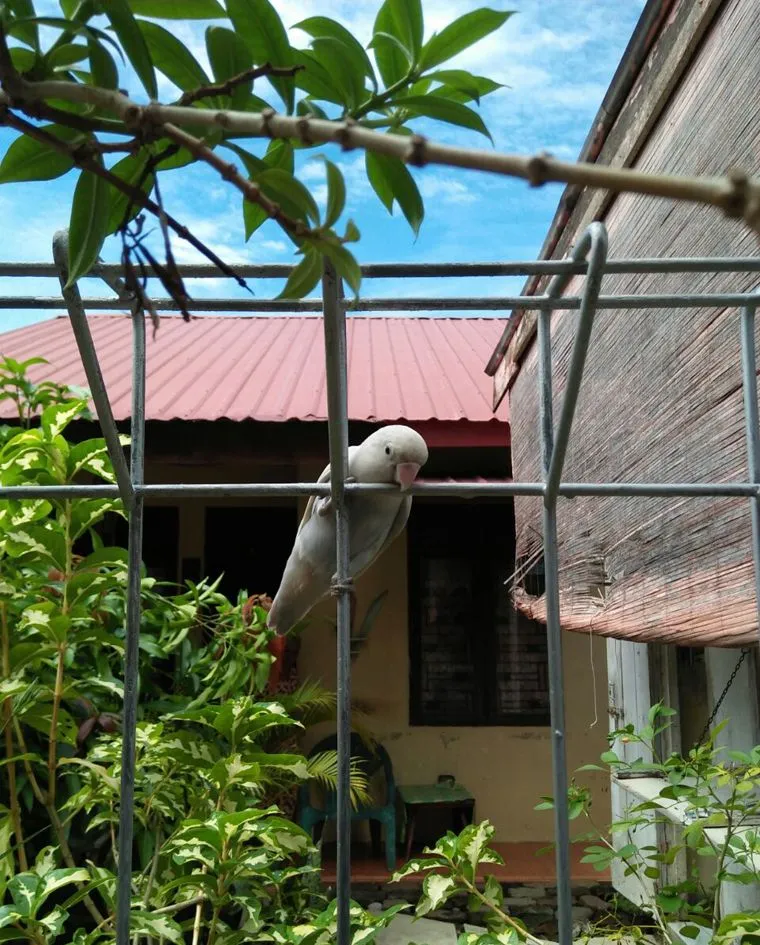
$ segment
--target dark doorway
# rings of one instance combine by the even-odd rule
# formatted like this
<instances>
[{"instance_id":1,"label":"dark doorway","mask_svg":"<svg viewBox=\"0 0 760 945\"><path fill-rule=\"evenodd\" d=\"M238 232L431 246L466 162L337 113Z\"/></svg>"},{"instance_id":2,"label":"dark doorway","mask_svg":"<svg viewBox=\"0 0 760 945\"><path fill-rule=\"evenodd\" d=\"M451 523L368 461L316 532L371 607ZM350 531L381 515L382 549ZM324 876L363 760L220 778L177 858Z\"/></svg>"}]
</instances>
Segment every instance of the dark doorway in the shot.
<instances>
[{"instance_id":1,"label":"dark doorway","mask_svg":"<svg viewBox=\"0 0 760 945\"><path fill-rule=\"evenodd\" d=\"M205 518L205 572L212 581L225 572L218 590L234 601L242 588L250 594L265 593L274 596L278 588L286 562L292 548L298 525L298 512L296 506L207 507Z\"/></svg>"},{"instance_id":2,"label":"dark doorway","mask_svg":"<svg viewBox=\"0 0 760 945\"><path fill-rule=\"evenodd\" d=\"M143 547L142 558L149 576L161 582L169 582L175 586L178 580L179 548L179 510L177 506L160 506L146 505L144 510L143 529ZM117 514L108 514L96 528L99 536L105 545L124 548L128 548L128 522ZM74 550L79 554L88 555L93 549L90 534L84 534ZM178 589L173 585L171 588L160 587L161 592L176 593Z\"/></svg>"}]
</instances>

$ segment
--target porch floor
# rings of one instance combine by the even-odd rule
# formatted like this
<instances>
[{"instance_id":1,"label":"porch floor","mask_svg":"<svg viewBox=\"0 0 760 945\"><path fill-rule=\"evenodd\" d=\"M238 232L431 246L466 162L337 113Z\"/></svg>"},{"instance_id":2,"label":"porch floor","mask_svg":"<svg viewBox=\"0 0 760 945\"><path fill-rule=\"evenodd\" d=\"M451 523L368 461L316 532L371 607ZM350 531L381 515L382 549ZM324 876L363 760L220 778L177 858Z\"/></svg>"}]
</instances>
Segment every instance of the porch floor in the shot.
<instances>
[{"instance_id":1,"label":"porch floor","mask_svg":"<svg viewBox=\"0 0 760 945\"><path fill-rule=\"evenodd\" d=\"M492 843L492 845L505 861L504 865L492 864L480 872L493 875L502 883L556 885L555 860L552 852L537 855L538 851L548 846L547 842ZM352 880L357 883L388 883L391 875L387 870L384 857L372 857L368 850L365 855L358 847L352 858ZM581 863L584 848L579 844L571 845L571 878L574 883L582 885L593 885L611 882L609 871L598 872L591 864ZM322 882L333 885L336 881L335 844L327 844L324 851L322 874ZM406 878L405 883L422 883L423 874L415 874ZM397 861L399 868L405 861L400 857Z\"/></svg>"}]
</instances>

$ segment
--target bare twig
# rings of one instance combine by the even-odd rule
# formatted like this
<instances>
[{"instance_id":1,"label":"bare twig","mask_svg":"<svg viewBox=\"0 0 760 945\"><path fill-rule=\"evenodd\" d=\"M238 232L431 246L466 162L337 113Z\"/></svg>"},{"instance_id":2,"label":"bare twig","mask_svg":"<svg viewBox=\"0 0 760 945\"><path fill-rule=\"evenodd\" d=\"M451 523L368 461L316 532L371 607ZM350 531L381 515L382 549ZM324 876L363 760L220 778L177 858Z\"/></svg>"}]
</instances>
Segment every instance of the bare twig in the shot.
<instances>
[{"instance_id":1,"label":"bare twig","mask_svg":"<svg viewBox=\"0 0 760 945\"><path fill-rule=\"evenodd\" d=\"M253 81L258 78L267 76L292 77L305 66L299 65L288 67L278 67L265 62L262 66L252 67L220 83L210 84L191 91L185 91L176 104L182 106L188 106L197 101L209 97L229 95L239 86L249 81Z\"/></svg>"},{"instance_id":2,"label":"bare twig","mask_svg":"<svg viewBox=\"0 0 760 945\"><path fill-rule=\"evenodd\" d=\"M83 147L95 152L103 154L124 152L129 153L134 153L141 147L141 143L138 139L134 137L124 142L101 142L94 139L87 142Z\"/></svg>"},{"instance_id":3,"label":"bare twig","mask_svg":"<svg viewBox=\"0 0 760 945\"><path fill-rule=\"evenodd\" d=\"M203 129L223 129L230 137L241 136L306 139L315 142L334 142L346 149L358 148L394 157L419 166L435 164L473 169L525 179L534 187L553 181L592 187L613 192L631 192L715 206L731 217L742 219L756 231L760 231L760 181L736 170L724 176L696 177L650 173L624 168L616 168L589 163L568 163L541 154L531 157L477 149L448 146L429 141L421 137L376 132L352 121L335 121L313 118L284 116L269 110L258 114L151 104L142 108L121 93L62 81L44 81L35 83L23 82L23 101L52 98L95 104L117 115L133 133L142 126L148 127L167 122L178 126Z\"/></svg>"},{"instance_id":4,"label":"bare twig","mask_svg":"<svg viewBox=\"0 0 760 945\"><path fill-rule=\"evenodd\" d=\"M176 143L187 149L195 157L217 170L220 175L238 189L246 199L262 208L271 218L276 220L283 228L298 238L302 238L310 233L309 229L302 221L293 219L283 212L279 204L271 200L263 193L258 185L242 176L234 165L222 158L202 141L170 123L165 123L164 128L165 134Z\"/></svg>"},{"instance_id":5,"label":"bare twig","mask_svg":"<svg viewBox=\"0 0 760 945\"><path fill-rule=\"evenodd\" d=\"M186 908L201 905L208 900L205 896L200 896L189 900L171 904L163 907L153 908L151 911L153 915L162 915L173 914Z\"/></svg>"},{"instance_id":6,"label":"bare twig","mask_svg":"<svg viewBox=\"0 0 760 945\"><path fill-rule=\"evenodd\" d=\"M31 137L44 142L52 149L70 156L76 165L102 178L141 207L158 216L161 208L142 191L113 174L98 162L85 155L78 154L76 147L72 149L67 144L44 130L33 125L8 110L0 118L0 124L5 124ZM238 284L247 288L247 283L239 276L219 257L191 233L189 229L167 213L166 221L170 229L180 237L188 242L218 268L225 275L235 279ZM0 105L2 105L3 92L0 92ZM74 83L61 83L67 85Z\"/></svg>"}]
</instances>

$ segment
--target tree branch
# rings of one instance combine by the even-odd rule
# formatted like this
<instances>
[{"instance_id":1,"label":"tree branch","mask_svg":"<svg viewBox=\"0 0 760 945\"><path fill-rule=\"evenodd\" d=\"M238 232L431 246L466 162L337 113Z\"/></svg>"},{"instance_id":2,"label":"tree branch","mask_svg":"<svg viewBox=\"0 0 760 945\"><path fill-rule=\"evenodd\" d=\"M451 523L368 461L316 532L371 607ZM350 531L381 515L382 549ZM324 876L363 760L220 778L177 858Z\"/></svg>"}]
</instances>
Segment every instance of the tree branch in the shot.
<instances>
[{"instance_id":1,"label":"tree branch","mask_svg":"<svg viewBox=\"0 0 760 945\"><path fill-rule=\"evenodd\" d=\"M267 62L261 66L250 68L220 83L210 84L191 91L185 91L176 104L180 106L187 106L202 99L219 95L229 95L237 87L249 81L253 81L258 78L266 76L272 76L291 77L306 67L299 65L288 67L280 67L274 66Z\"/></svg>"},{"instance_id":2,"label":"tree branch","mask_svg":"<svg viewBox=\"0 0 760 945\"><path fill-rule=\"evenodd\" d=\"M19 117L6 109L5 114L0 117L0 124L5 124L47 145L52 149L68 155L77 166L102 178L126 196L134 203L158 217L164 211L140 189L129 184L112 173L96 161L76 147L72 148L59 139ZM199 240L182 224L169 214L165 213L166 223L175 234L188 242L218 268L225 275L235 279L241 287L248 288L244 279L236 274L225 262ZM66 86L71 83L61 83ZM2 95L0 91L0 104Z\"/></svg>"},{"instance_id":3,"label":"tree branch","mask_svg":"<svg viewBox=\"0 0 760 945\"><path fill-rule=\"evenodd\" d=\"M299 239L307 236L311 231L301 220L295 220L283 212L280 206L265 195L257 184L242 176L234 165L222 158L208 147L204 142L169 122L162 127L166 136L192 153L195 158L206 163L217 171L223 179L228 181L240 191L247 200L261 207L271 218L275 220L287 231Z\"/></svg>"},{"instance_id":4,"label":"tree branch","mask_svg":"<svg viewBox=\"0 0 760 945\"><path fill-rule=\"evenodd\" d=\"M126 135L130 134L119 121L114 120L81 115L60 109L41 101L23 103L21 110L30 117L38 119L46 119L56 123L87 132L100 132L117 135Z\"/></svg>"},{"instance_id":5,"label":"tree branch","mask_svg":"<svg viewBox=\"0 0 760 945\"><path fill-rule=\"evenodd\" d=\"M132 133L168 122L178 126L203 129L223 129L229 137L244 136L298 139L311 142L338 143L346 150L358 148L398 158L406 163L418 166L433 164L474 169L527 180L534 187L553 181L588 186L613 192L630 192L715 206L731 217L742 219L756 231L760 233L760 179L750 178L742 171L734 171L722 177L691 177L650 173L624 168L616 168L589 163L570 163L556 160L547 155L526 156L437 144L418 135L408 136L375 132L352 121L333 121L313 118L284 116L268 110L259 114L152 104L141 108L122 93L61 81L24 82L22 101L55 98L97 105L117 115ZM0 103L10 101L0 93Z\"/></svg>"}]
</instances>

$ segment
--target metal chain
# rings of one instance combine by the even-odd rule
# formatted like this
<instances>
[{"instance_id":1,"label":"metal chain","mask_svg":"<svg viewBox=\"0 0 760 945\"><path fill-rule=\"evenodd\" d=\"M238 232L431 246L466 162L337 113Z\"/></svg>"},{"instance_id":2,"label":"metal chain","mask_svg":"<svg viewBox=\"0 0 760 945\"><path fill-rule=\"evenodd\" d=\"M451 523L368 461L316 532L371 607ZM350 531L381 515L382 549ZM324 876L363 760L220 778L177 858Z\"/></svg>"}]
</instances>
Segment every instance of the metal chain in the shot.
<instances>
[{"instance_id":1,"label":"metal chain","mask_svg":"<svg viewBox=\"0 0 760 945\"><path fill-rule=\"evenodd\" d=\"M702 745L705 741L714 722L716 716L744 661L751 651L750 647L743 647L737 663L716 703L700 737L696 743L695 747Z\"/></svg>"}]
</instances>

